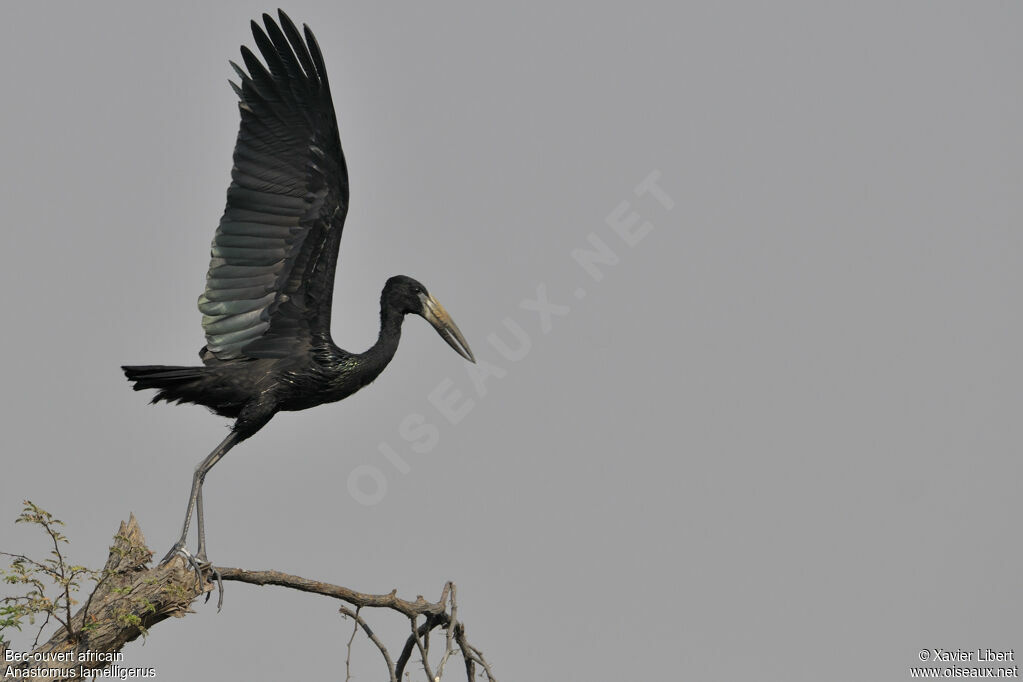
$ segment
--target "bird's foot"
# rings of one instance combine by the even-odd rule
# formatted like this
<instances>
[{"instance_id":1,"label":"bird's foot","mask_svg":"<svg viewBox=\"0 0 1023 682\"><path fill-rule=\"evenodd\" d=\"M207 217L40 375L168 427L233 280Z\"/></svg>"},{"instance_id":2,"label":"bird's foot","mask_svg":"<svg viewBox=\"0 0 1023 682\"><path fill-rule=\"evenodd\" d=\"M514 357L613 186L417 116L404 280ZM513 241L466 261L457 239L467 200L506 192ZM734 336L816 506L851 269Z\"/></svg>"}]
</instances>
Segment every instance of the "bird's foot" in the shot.
<instances>
[{"instance_id":1,"label":"bird's foot","mask_svg":"<svg viewBox=\"0 0 1023 682\"><path fill-rule=\"evenodd\" d=\"M209 570L212 578L217 582L218 598L217 608L218 612L222 609L224 590L222 576L217 568L207 558L204 549L196 557L204 570ZM208 603L211 593L207 593L205 602Z\"/></svg>"},{"instance_id":2,"label":"bird's foot","mask_svg":"<svg viewBox=\"0 0 1023 682\"><path fill-rule=\"evenodd\" d=\"M204 550L195 556L181 543L177 543L172 547L161 561L159 565L163 565L180 555L195 572L198 590L203 588L205 573L209 571L212 579L216 581L218 590L218 613L221 609L223 602L223 581L220 572L208 559ZM208 592L205 599L208 603L210 596Z\"/></svg>"},{"instance_id":3,"label":"bird's foot","mask_svg":"<svg viewBox=\"0 0 1023 682\"><path fill-rule=\"evenodd\" d=\"M168 563L177 556L181 556L201 579L202 569L198 560L185 546L183 542L177 542L160 561L160 565L164 565Z\"/></svg>"}]
</instances>

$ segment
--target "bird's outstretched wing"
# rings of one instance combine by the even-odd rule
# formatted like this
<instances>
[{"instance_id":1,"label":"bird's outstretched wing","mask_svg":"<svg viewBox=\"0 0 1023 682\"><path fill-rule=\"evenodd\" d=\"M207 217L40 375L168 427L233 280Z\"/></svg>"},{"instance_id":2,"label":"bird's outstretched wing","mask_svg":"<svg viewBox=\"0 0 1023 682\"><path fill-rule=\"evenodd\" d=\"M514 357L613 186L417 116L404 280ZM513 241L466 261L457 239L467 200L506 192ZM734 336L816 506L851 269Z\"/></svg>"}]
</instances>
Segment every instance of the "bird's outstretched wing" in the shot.
<instances>
[{"instance_id":1,"label":"bird's outstretched wing","mask_svg":"<svg viewBox=\"0 0 1023 682\"><path fill-rule=\"evenodd\" d=\"M329 338L331 299L340 238L349 199L347 170L343 156L323 58L312 32L304 26L304 38L286 14L279 11L280 26L267 14L262 15L266 31L252 21L252 32L266 67L245 47L240 48L248 73L232 62L242 84L230 83L238 95L241 118L225 211L213 239L206 289L198 301L208 346L201 354L207 362L249 357L282 357Z\"/></svg>"}]
</instances>

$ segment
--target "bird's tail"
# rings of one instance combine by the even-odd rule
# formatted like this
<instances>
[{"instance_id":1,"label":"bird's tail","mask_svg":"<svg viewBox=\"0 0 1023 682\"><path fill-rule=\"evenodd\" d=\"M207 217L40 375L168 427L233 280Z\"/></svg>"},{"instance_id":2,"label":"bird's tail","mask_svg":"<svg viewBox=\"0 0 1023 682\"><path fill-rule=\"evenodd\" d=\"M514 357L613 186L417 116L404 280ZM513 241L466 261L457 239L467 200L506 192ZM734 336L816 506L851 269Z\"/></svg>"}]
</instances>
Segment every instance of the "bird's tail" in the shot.
<instances>
[{"instance_id":1,"label":"bird's tail","mask_svg":"<svg viewBox=\"0 0 1023 682\"><path fill-rule=\"evenodd\" d=\"M134 382L133 390L160 389L151 402L166 401L192 401L192 392L205 376L207 371L205 367L193 367L153 365L155 366L122 366L125 375L129 381Z\"/></svg>"}]
</instances>

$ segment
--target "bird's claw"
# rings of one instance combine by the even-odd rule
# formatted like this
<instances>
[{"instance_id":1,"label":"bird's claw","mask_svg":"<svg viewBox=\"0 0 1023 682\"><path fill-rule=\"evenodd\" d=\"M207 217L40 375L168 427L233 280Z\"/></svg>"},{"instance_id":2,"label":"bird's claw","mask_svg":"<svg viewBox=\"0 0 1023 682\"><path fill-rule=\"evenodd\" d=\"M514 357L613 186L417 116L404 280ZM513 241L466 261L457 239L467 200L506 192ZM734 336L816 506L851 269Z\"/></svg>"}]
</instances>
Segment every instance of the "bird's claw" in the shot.
<instances>
[{"instance_id":1,"label":"bird's claw","mask_svg":"<svg viewBox=\"0 0 1023 682\"><path fill-rule=\"evenodd\" d=\"M219 613L223 603L223 596L224 592L222 576L218 569L204 556L200 557L201 565L205 570L209 570L212 578L217 583L218 595L218 600L217 607ZM208 603L211 594L208 591L205 602Z\"/></svg>"},{"instance_id":2,"label":"bird's claw","mask_svg":"<svg viewBox=\"0 0 1023 682\"><path fill-rule=\"evenodd\" d=\"M193 570L196 576L197 589L202 589L204 584L204 578L206 571L210 572L212 579L216 581L218 590L218 613L221 609L223 602L223 581L219 570L209 561L204 552L197 556L192 554L184 545L176 544L161 561L161 565L168 563L176 556L181 556ZM210 593L207 591L206 602L210 601Z\"/></svg>"},{"instance_id":3,"label":"bird's claw","mask_svg":"<svg viewBox=\"0 0 1023 682\"><path fill-rule=\"evenodd\" d=\"M182 544L178 543L173 546L161 561L160 565L168 564L175 556L181 556L194 571L199 579L199 586L201 587L202 568L197 558Z\"/></svg>"}]
</instances>

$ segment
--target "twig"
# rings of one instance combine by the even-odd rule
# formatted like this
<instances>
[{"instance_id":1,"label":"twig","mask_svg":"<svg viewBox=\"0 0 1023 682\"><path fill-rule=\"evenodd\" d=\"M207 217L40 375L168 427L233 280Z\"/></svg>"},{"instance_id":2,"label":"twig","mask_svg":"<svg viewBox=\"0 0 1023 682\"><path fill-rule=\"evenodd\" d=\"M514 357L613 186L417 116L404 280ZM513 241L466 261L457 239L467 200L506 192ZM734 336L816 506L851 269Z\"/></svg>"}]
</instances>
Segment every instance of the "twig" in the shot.
<instances>
[{"instance_id":1,"label":"twig","mask_svg":"<svg viewBox=\"0 0 1023 682\"><path fill-rule=\"evenodd\" d=\"M31 564L40 570L50 575L57 576L53 569L24 555L1 551L0 550L0 555L7 556L13 558L16 562L20 561Z\"/></svg>"},{"instance_id":2,"label":"twig","mask_svg":"<svg viewBox=\"0 0 1023 682\"><path fill-rule=\"evenodd\" d=\"M433 681L434 677L428 661L428 647L424 647L421 637L416 624L416 617L410 617L411 624L412 636L415 640L416 647L418 648L426 675L429 680ZM432 627L431 620L428 616L424 624L425 634L427 637Z\"/></svg>"},{"instance_id":3,"label":"twig","mask_svg":"<svg viewBox=\"0 0 1023 682\"><path fill-rule=\"evenodd\" d=\"M357 633L359 625L357 620L355 620L352 633L347 643L346 670L346 682L347 682L351 679L350 668L352 644ZM357 618L361 607L356 609L355 614L356 618Z\"/></svg>"},{"instance_id":4,"label":"twig","mask_svg":"<svg viewBox=\"0 0 1023 682\"><path fill-rule=\"evenodd\" d=\"M78 635L72 628L72 614L71 610L72 600L70 594L70 583L74 576L69 579L65 574L65 562L63 556L60 551L58 537L57 533L51 528L48 520L43 516L41 523L46 531L50 535L54 548L54 552L57 558L60 580L64 590L66 619L65 626L68 631L69 639L73 642L77 643Z\"/></svg>"},{"instance_id":5,"label":"twig","mask_svg":"<svg viewBox=\"0 0 1023 682\"><path fill-rule=\"evenodd\" d=\"M412 652L416 645L416 637L410 633L407 639L397 662L396 667L397 674L401 676L411 656ZM442 625L447 622L448 616L444 613L437 617L436 622L428 620L422 625L418 627L421 634L428 630L438 625Z\"/></svg>"},{"instance_id":6,"label":"twig","mask_svg":"<svg viewBox=\"0 0 1023 682\"><path fill-rule=\"evenodd\" d=\"M438 666L437 675L433 682L438 682L442 677L446 663L450 656L455 650L453 646L453 634L454 629L457 624L457 612L456 589L454 583L449 581L445 586L445 590L444 594L447 595L450 587L449 602L451 606L450 613L450 619L446 627L445 652Z\"/></svg>"},{"instance_id":7,"label":"twig","mask_svg":"<svg viewBox=\"0 0 1023 682\"><path fill-rule=\"evenodd\" d=\"M339 609L340 612L355 619L356 623L361 626L369 638L379 649L383 657L389 673L390 682L397 682L395 668L388 651L386 647L379 639L375 633L361 617L357 613L346 606L342 605Z\"/></svg>"},{"instance_id":8,"label":"twig","mask_svg":"<svg viewBox=\"0 0 1023 682\"><path fill-rule=\"evenodd\" d=\"M476 671L475 666L475 660L470 650L464 634L464 628L459 623L455 629L455 639L462 653L466 669L467 677L470 680L475 680Z\"/></svg>"},{"instance_id":9,"label":"twig","mask_svg":"<svg viewBox=\"0 0 1023 682\"><path fill-rule=\"evenodd\" d=\"M45 620L44 621L38 630L34 639L32 646L34 648L38 645L39 639L41 636L52 615L52 612L47 611Z\"/></svg>"}]
</instances>

